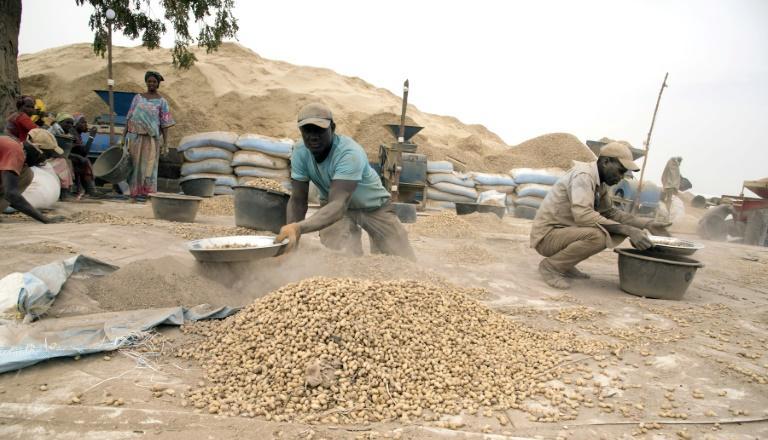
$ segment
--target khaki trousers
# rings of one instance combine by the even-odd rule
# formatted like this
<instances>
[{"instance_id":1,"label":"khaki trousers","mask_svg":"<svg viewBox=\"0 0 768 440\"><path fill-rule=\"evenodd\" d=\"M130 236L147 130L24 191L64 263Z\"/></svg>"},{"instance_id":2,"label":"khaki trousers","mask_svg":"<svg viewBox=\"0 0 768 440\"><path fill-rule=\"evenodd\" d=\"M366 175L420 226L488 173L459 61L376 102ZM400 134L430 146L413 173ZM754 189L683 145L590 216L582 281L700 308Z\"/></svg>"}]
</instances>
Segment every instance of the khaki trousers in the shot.
<instances>
[{"instance_id":1,"label":"khaki trousers","mask_svg":"<svg viewBox=\"0 0 768 440\"><path fill-rule=\"evenodd\" d=\"M19 181L18 186L19 192L23 193L26 188L30 185L33 179L34 175L33 171L29 167L25 166L22 171L19 177ZM0 215L9 206L9 202L5 198L5 191L0 181Z\"/></svg>"},{"instance_id":2,"label":"khaki trousers","mask_svg":"<svg viewBox=\"0 0 768 440\"><path fill-rule=\"evenodd\" d=\"M345 251L358 256L363 255L361 229L368 233L371 244L371 253L376 254L380 253L399 256L415 260L415 255L410 245L407 232L400 222L391 204L387 204L378 209L372 211L348 210L342 219L319 232L321 243L328 248Z\"/></svg>"},{"instance_id":3,"label":"khaki trousers","mask_svg":"<svg viewBox=\"0 0 768 440\"><path fill-rule=\"evenodd\" d=\"M565 227L552 229L536 246L537 252L543 256L547 257L548 262L559 272L564 273L576 266L580 262L602 251L607 248L606 234L602 229L595 227ZM622 235L610 235L614 246L619 244L627 237Z\"/></svg>"}]
</instances>

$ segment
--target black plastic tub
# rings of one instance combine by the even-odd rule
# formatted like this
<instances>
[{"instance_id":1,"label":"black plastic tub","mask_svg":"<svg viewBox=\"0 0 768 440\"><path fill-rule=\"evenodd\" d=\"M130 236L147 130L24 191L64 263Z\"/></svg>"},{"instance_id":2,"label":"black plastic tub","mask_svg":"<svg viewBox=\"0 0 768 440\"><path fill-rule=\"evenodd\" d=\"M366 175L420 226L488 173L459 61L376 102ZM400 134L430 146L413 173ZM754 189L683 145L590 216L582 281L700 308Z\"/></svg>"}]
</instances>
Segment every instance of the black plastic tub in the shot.
<instances>
[{"instance_id":1,"label":"black plastic tub","mask_svg":"<svg viewBox=\"0 0 768 440\"><path fill-rule=\"evenodd\" d=\"M215 179L211 178L199 178L195 179L192 179L181 182L181 189L185 195L200 197L213 197L215 188Z\"/></svg>"},{"instance_id":2,"label":"black plastic tub","mask_svg":"<svg viewBox=\"0 0 768 440\"><path fill-rule=\"evenodd\" d=\"M519 205L515 206L513 211L514 213L514 217L517 218L528 219L533 220L537 213L537 209L529 206Z\"/></svg>"},{"instance_id":3,"label":"black plastic tub","mask_svg":"<svg viewBox=\"0 0 768 440\"><path fill-rule=\"evenodd\" d=\"M415 223L417 219L417 214L416 205L408 203L403 203L394 202L392 205L394 209L396 215L401 223Z\"/></svg>"},{"instance_id":4,"label":"black plastic tub","mask_svg":"<svg viewBox=\"0 0 768 440\"><path fill-rule=\"evenodd\" d=\"M455 202L456 211L457 215L467 215L478 211L478 205L475 203L469 203Z\"/></svg>"},{"instance_id":5,"label":"black plastic tub","mask_svg":"<svg viewBox=\"0 0 768 440\"><path fill-rule=\"evenodd\" d=\"M497 215L500 219L503 218L506 212L506 207L487 205L481 205L483 204L477 206L477 212L482 213L492 213Z\"/></svg>"},{"instance_id":6,"label":"black plastic tub","mask_svg":"<svg viewBox=\"0 0 768 440\"><path fill-rule=\"evenodd\" d=\"M256 187L241 185L233 186L234 191L235 225L262 231L270 231L277 234L281 227L286 224L286 211L289 198L288 194Z\"/></svg>"},{"instance_id":7,"label":"black plastic tub","mask_svg":"<svg viewBox=\"0 0 768 440\"><path fill-rule=\"evenodd\" d=\"M474 203L464 203L459 202L455 203L457 215L467 215L475 212L482 213L492 213L496 214L499 218L503 218L506 212L506 207L502 207L489 205L485 205Z\"/></svg>"},{"instance_id":8,"label":"black plastic tub","mask_svg":"<svg viewBox=\"0 0 768 440\"><path fill-rule=\"evenodd\" d=\"M154 217L158 219L179 222L185 222L190 223L194 222L202 198L185 195L162 193L152 193L150 196Z\"/></svg>"},{"instance_id":9,"label":"black plastic tub","mask_svg":"<svg viewBox=\"0 0 768 440\"><path fill-rule=\"evenodd\" d=\"M619 254L619 274L621 290L637 296L660 299L677 300L681 299L690 285L698 269L704 267L702 263L691 258L681 256L650 254L635 249L626 248L613 250Z\"/></svg>"}]
</instances>

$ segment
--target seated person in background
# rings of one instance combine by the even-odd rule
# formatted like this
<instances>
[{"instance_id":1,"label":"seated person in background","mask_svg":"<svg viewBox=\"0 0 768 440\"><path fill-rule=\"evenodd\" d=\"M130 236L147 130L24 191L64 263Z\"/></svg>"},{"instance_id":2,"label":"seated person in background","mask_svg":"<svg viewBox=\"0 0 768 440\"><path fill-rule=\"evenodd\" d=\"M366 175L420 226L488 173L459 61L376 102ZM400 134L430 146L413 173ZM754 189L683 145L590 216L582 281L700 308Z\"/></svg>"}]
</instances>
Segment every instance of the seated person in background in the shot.
<instances>
[{"instance_id":1,"label":"seated person in background","mask_svg":"<svg viewBox=\"0 0 768 440\"><path fill-rule=\"evenodd\" d=\"M74 175L73 168L69 160L65 157L53 157L48 160L61 182L61 187L60 200L64 201L71 197L71 192L74 181ZM61 112L57 114L56 120L48 130L52 134L56 136L74 139L71 133L74 125L74 118L69 113Z\"/></svg>"},{"instance_id":2,"label":"seated person in background","mask_svg":"<svg viewBox=\"0 0 768 440\"><path fill-rule=\"evenodd\" d=\"M30 205L22 194L32 181L34 172L29 168L45 161L45 150L62 152L52 135L43 129L32 129L27 136L27 140L24 144L9 136L0 136L0 214L9 206L43 223L49 223L60 221L61 217L49 218Z\"/></svg>"},{"instance_id":3,"label":"seated person in background","mask_svg":"<svg viewBox=\"0 0 768 440\"><path fill-rule=\"evenodd\" d=\"M586 163L579 162L557 181L541 204L533 223L531 234L531 246L545 258L539 263L539 271L547 284L555 288L568 289L572 278L590 278L574 267L580 262L612 246L617 246L628 236L633 246L641 250L649 249L652 245L643 228L655 235L668 235L666 228L669 224L635 217L616 208L611 199L609 187L620 182L626 172L639 170L628 146L620 142L611 142L602 147L596 162Z\"/></svg>"},{"instance_id":4,"label":"seated person in background","mask_svg":"<svg viewBox=\"0 0 768 440\"><path fill-rule=\"evenodd\" d=\"M18 140L22 142L26 141L27 136L30 130L39 127L32 121L31 117L37 113L35 106L35 99L30 96L24 95L17 98L16 103L16 107L17 111L8 116L6 121L5 132L6 134L14 137Z\"/></svg>"},{"instance_id":5,"label":"seated person in background","mask_svg":"<svg viewBox=\"0 0 768 440\"><path fill-rule=\"evenodd\" d=\"M97 127L91 127L89 130L85 115L78 113L73 114L74 125L70 132L74 139L74 144L69 156L73 169L75 181L78 187L78 198L84 193L91 197L97 197L95 190L94 180L91 162L87 159L97 131ZM88 133L87 141L83 143L82 136L83 133Z\"/></svg>"},{"instance_id":6,"label":"seated person in background","mask_svg":"<svg viewBox=\"0 0 768 440\"><path fill-rule=\"evenodd\" d=\"M390 194L382 185L381 180L369 164L367 156L362 147L349 137L335 134L335 126L330 109L319 103L303 106L298 115L298 125L303 139L295 146L291 159L292 194L287 207L287 225L283 226L275 241L289 240L287 251L291 250L298 244L301 234L320 230L320 241L329 248L345 250L357 255L362 255L362 243L361 228L369 234L372 253L382 253L416 259L408 239L407 232L398 219L390 202ZM323 206L307 220L309 181L319 189Z\"/></svg>"}]
</instances>

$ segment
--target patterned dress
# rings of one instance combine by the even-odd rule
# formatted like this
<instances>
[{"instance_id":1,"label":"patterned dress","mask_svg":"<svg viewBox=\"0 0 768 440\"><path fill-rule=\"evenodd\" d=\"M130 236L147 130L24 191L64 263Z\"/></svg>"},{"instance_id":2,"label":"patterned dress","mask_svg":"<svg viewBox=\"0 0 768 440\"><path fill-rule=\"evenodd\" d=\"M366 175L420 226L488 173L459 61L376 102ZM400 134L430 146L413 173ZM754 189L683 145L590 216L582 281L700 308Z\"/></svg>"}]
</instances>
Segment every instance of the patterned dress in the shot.
<instances>
[{"instance_id":1,"label":"patterned dress","mask_svg":"<svg viewBox=\"0 0 768 440\"><path fill-rule=\"evenodd\" d=\"M145 98L140 94L136 94L127 115L127 127L126 144L132 160L133 169L128 181L131 197L144 196L157 191L157 177L160 153L159 148L162 143L161 128L166 128L175 125L166 100L162 97L149 99Z\"/></svg>"}]
</instances>

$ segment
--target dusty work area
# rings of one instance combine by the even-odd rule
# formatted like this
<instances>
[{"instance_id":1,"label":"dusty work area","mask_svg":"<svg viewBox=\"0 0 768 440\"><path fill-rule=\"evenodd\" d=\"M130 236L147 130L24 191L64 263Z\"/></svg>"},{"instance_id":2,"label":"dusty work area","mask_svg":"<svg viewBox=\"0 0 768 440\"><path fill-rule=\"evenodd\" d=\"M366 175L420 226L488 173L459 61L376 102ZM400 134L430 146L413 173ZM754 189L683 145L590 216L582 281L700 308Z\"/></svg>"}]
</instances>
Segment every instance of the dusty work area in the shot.
<instances>
[{"instance_id":1,"label":"dusty work area","mask_svg":"<svg viewBox=\"0 0 768 440\"><path fill-rule=\"evenodd\" d=\"M300 252L284 257L222 267L198 264L184 247L188 239L221 235L266 233L236 228L227 204L206 207L193 225L154 221L149 205L106 202L90 204L58 203L56 212L71 219L66 223L42 225L17 216L2 216L0 276L81 253L121 267L105 279L70 279L46 319L97 312L207 303L245 308L228 319L160 329L134 347L106 353L54 360L0 375L0 438L126 439L131 438L209 439L270 438L279 439L457 438L478 439L755 439L768 437L768 249L708 241L694 257L705 263L682 301L651 300L628 295L618 289L617 255L609 249L579 265L593 279L576 281L566 293L547 286L535 271L540 258L529 246L530 221L484 214L426 213L408 228L418 262L385 256L345 257L322 247L316 233L302 237ZM688 220L672 229L679 237L695 240Z\"/></svg>"}]
</instances>

